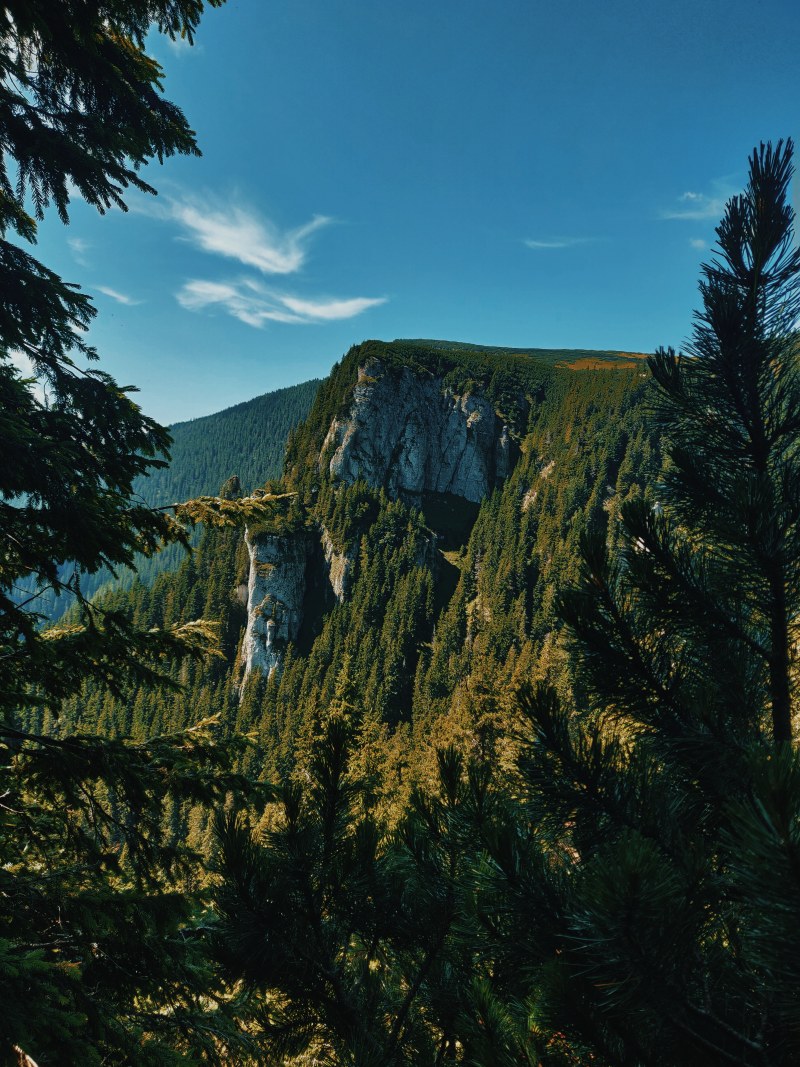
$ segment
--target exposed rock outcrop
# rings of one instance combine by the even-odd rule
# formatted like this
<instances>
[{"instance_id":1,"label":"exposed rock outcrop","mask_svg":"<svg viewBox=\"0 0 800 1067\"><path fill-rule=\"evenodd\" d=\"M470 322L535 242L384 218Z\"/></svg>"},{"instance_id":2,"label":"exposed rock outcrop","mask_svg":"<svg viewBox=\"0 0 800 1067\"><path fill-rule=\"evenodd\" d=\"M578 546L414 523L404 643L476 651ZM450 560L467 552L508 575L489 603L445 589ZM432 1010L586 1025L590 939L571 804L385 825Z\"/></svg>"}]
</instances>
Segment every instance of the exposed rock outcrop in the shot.
<instances>
[{"instance_id":1,"label":"exposed rock outcrop","mask_svg":"<svg viewBox=\"0 0 800 1067\"><path fill-rule=\"evenodd\" d=\"M351 484L360 478L372 486L385 488L390 495L415 501L425 492L448 493L476 503L489 493L498 479L508 477L512 464L510 435L487 398L479 394L458 395L435 376L424 377L407 368L388 368L374 357L361 367L348 414L332 421L319 461L328 465L331 476Z\"/></svg>"},{"instance_id":2,"label":"exposed rock outcrop","mask_svg":"<svg viewBox=\"0 0 800 1067\"><path fill-rule=\"evenodd\" d=\"M328 580L336 599L340 603L346 599L348 593L357 556L358 546L354 545L346 551L337 550L327 530L323 526L321 540Z\"/></svg>"},{"instance_id":3,"label":"exposed rock outcrop","mask_svg":"<svg viewBox=\"0 0 800 1067\"><path fill-rule=\"evenodd\" d=\"M283 651L287 643L296 639L302 623L307 564L313 545L305 534L282 536L267 534L252 534L246 530L245 538L250 560L247 600L248 619L242 647L245 680L254 668L269 676L280 666Z\"/></svg>"},{"instance_id":4,"label":"exposed rock outcrop","mask_svg":"<svg viewBox=\"0 0 800 1067\"><path fill-rule=\"evenodd\" d=\"M389 366L373 356L360 369L348 412L331 423L319 460L321 470L326 464L333 479L351 484L360 479L410 503L420 503L423 494L451 495L478 504L512 469L514 448L508 430L487 397L479 393L461 395L445 384L442 378L406 367ZM286 644L297 640L303 621L303 607L307 592L312 603L323 587L329 587L339 604L348 598L357 561L358 543L339 549L327 529L321 528L317 542L309 532L279 536L265 533L245 536L251 563L246 597L248 618L242 651L245 680L254 669L268 676L280 668ZM422 550L418 565L436 570L438 563L435 534Z\"/></svg>"}]
</instances>

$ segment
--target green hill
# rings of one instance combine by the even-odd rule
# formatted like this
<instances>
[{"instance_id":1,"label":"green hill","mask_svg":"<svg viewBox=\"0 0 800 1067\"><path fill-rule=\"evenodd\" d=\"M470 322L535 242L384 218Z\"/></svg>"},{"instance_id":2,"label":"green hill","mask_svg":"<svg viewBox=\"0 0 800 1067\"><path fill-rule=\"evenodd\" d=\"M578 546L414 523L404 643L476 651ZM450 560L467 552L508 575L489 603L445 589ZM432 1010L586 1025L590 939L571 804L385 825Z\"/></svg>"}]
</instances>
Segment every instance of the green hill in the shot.
<instances>
[{"instance_id":1,"label":"green hill","mask_svg":"<svg viewBox=\"0 0 800 1067\"><path fill-rule=\"evenodd\" d=\"M159 506L200 495L214 495L230 475L237 474L245 493L279 475L282 467L287 437L291 429L306 418L317 392L319 379L267 393L213 414L169 426L173 440L170 467L155 471L137 483L137 490L152 505Z\"/></svg>"},{"instance_id":2,"label":"green hill","mask_svg":"<svg viewBox=\"0 0 800 1067\"><path fill-rule=\"evenodd\" d=\"M293 765L298 742L346 670L370 714L407 739L404 759L421 767L432 740L468 743L482 714L483 691L494 691L501 704L521 676L561 676L556 603L559 588L577 577L579 536L588 527L604 529L613 543L620 505L658 469L659 454L645 420L643 398L648 386L639 361L619 361L614 353L513 351L441 342L367 342L352 349L320 385L306 420L290 432L283 478L295 493L292 517L276 522L275 534L314 539L301 632L286 648L283 671L269 680L254 675L240 700L242 668L239 652L247 616L242 600L249 564L240 532L207 533L197 553L174 574L160 576L150 591L140 583L125 596L118 587L113 599L147 625L161 625L201 616L219 620L226 637L227 660L208 669L192 668L188 692L174 697L144 690L133 695L124 713L99 695L83 707L90 723L114 732L123 722L138 735L178 728L196 720L201 711L222 710L233 729L256 732L262 748L256 759L264 775ZM476 505L442 493L415 504L389 498L381 488L333 481L319 457L331 423L349 410L360 366L376 358L391 372L409 370L421 380L438 379L457 394L485 396L513 431L517 459L511 475ZM259 400L183 427L173 478L199 472L224 450L213 447L217 434L225 444L225 465L215 467L214 477L252 470L247 487L275 472L265 464L257 475L249 433L258 427ZM354 556L347 595L337 602L323 570L320 530L339 553ZM581 374L569 369L567 356L586 361Z\"/></svg>"},{"instance_id":3,"label":"green hill","mask_svg":"<svg viewBox=\"0 0 800 1067\"><path fill-rule=\"evenodd\" d=\"M237 474L246 493L281 473L286 444L290 431L308 415L319 387L319 379L267 393L214 414L169 426L173 437L170 466L153 470L149 476L137 479L135 491L151 505L157 507L202 495L215 495L230 475ZM155 557L140 557L136 572L124 567L115 577L106 569L84 576L81 583L84 596L93 597L102 589L129 589L137 580L149 586L159 574L175 570L184 559L185 553L179 545L172 545ZM50 592L39 597L38 609L47 619L56 620L69 608L71 598ZM192 539L196 545L199 540L199 530Z\"/></svg>"}]
</instances>

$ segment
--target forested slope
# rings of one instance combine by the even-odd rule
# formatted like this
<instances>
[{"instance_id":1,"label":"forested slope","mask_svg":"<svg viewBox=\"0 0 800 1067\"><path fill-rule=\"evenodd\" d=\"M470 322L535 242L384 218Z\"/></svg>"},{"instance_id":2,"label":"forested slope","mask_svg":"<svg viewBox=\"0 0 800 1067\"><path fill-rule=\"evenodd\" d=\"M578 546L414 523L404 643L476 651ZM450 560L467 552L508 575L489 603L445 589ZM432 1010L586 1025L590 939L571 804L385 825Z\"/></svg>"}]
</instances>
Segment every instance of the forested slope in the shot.
<instances>
[{"instance_id":1,"label":"forested slope","mask_svg":"<svg viewBox=\"0 0 800 1067\"><path fill-rule=\"evenodd\" d=\"M289 435L283 487L295 493L291 513L275 517L275 536L324 537L339 559L351 558L346 596L335 598L326 579L320 546L312 553L300 632L283 651L283 668L268 678L254 672L242 690L241 640L247 618L248 557L240 533L208 532L194 557L147 589L141 583L114 601L143 625L164 625L201 616L221 623L226 657L211 668L185 667L186 693L166 696L156 691L134 691L124 705L90 690L80 707L81 725L141 735L186 726L203 714L220 711L231 729L258 736L248 768L266 777L293 767L298 744L346 674L389 752L402 763L418 764L433 741L451 740L468 747L485 726L487 693L500 731L503 705L518 682L532 676L562 678L555 607L557 590L577 576L579 535L589 527L605 530L612 543L620 504L658 468L659 457L644 420L645 375L597 352L607 369L574 371L525 353L430 346L423 342L367 343L351 351L321 386L307 420ZM480 504L445 494L424 494L422 500L391 499L381 487L332 480L320 458L331 421L347 410L364 364L378 357L391 375L408 370L421 379L442 381L447 389L487 396L510 428L517 457L513 471ZM245 454L240 461L252 470L253 457Z\"/></svg>"},{"instance_id":2,"label":"forested slope","mask_svg":"<svg viewBox=\"0 0 800 1067\"><path fill-rule=\"evenodd\" d=\"M173 439L170 464L137 482L137 491L152 505L159 506L195 496L216 494L221 484L234 472L239 478L245 493L280 474L289 431L307 417L319 385L318 379L304 383L270 392L211 415L171 425L169 429Z\"/></svg>"},{"instance_id":3,"label":"forested slope","mask_svg":"<svg viewBox=\"0 0 800 1067\"><path fill-rule=\"evenodd\" d=\"M320 385L317 379L262 395L214 414L169 426L172 439L170 464L137 478L134 484L135 492L151 506L160 507L203 495L215 495L226 480L235 472L247 493L269 479L279 477L282 467L287 439L292 429L306 419ZM138 558L136 574L130 568L120 568L115 577L106 569L82 577L81 586L84 596L92 597L104 588L129 589L136 581L149 586L161 574L175 570L185 557L185 550L174 543L155 556ZM37 601L38 611L51 620L57 619L70 607L70 597L48 590ZM193 544L198 544L198 532L193 535Z\"/></svg>"}]
</instances>

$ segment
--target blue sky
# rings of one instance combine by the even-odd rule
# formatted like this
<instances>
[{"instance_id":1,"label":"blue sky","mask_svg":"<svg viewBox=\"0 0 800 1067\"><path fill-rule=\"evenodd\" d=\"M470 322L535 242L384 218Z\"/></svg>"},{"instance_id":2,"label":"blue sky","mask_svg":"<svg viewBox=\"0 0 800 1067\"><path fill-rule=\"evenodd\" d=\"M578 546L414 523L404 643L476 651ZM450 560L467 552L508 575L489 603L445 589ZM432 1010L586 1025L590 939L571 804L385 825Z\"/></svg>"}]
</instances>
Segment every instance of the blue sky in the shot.
<instances>
[{"instance_id":1,"label":"blue sky","mask_svg":"<svg viewBox=\"0 0 800 1067\"><path fill-rule=\"evenodd\" d=\"M105 368L123 384L139 385L141 406L164 423L202 415L273 389L325 374L350 345L367 338L432 337L511 346L578 347L649 351L662 344L680 345L690 328L700 262L708 256L723 203L745 180L747 155L758 141L800 135L799 9L794 0L537 0L408 0L395 4L354 0L233 0L205 15L193 49L154 38L151 51L165 66L165 94L185 110L204 155L150 166L145 176L159 189L159 197L130 196L130 211L99 216L80 202L73 205L69 228L50 217L41 228L38 252L43 261L93 294L100 313L91 334Z\"/></svg>"}]
</instances>

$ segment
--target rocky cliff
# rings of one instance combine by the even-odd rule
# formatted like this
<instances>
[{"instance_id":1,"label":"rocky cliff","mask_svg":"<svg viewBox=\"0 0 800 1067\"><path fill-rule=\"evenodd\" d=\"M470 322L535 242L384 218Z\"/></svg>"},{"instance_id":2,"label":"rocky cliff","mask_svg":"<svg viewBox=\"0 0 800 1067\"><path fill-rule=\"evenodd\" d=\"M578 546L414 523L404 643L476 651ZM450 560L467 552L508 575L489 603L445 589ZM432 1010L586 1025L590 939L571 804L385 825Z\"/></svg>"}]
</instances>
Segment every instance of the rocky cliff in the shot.
<instances>
[{"instance_id":1,"label":"rocky cliff","mask_svg":"<svg viewBox=\"0 0 800 1067\"><path fill-rule=\"evenodd\" d=\"M420 504L427 495L441 494L478 504L512 469L516 449L504 421L482 389L456 391L441 376L416 367L390 365L371 355L359 365L353 392L330 423L316 462L322 480L351 485L360 480L410 504ZM318 522L318 545L312 533L246 535L250 562L247 603L248 619L242 652L245 679L255 669L269 675L280 667L284 646L297 639L303 620L303 607L309 583L327 585L337 603L346 600L358 559L358 542L337 548L323 522ZM435 567L435 540L433 535L422 566ZM309 567L319 567L324 573L308 575Z\"/></svg>"},{"instance_id":2,"label":"rocky cliff","mask_svg":"<svg viewBox=\"0 0 800 1067\"><path fill-rule=\"evenodd\" d=\"M479 393L458 395L439 376L422 376L408 368L390 368L374 357L360 367L349 411L332 422L322 449L320 461L332 478L351 484L360 478L375 488L385 488L389 495L416 502L425 493L448 493L476 503L489 493L498 480L508 476L512 463L512 445L507 426L501 421L487 397Z\"/></svg>"},{"instance_id":3,"label":"rocky cliff","mask_svg":"<svg viewBox=\"0 0 800 1067\"><path fill-rule=\"evenodd\" d=\"M245 537L250 560L247 596L247 622L242 649L245 680L254 668L269 676L281 663L282 653L288 643L296 639L302 622L302 608L306 584L306 566L312 550L311 539L304 535L277 536L269 534L255 534L247 531Z\"/></svg>"}]
</instances>

